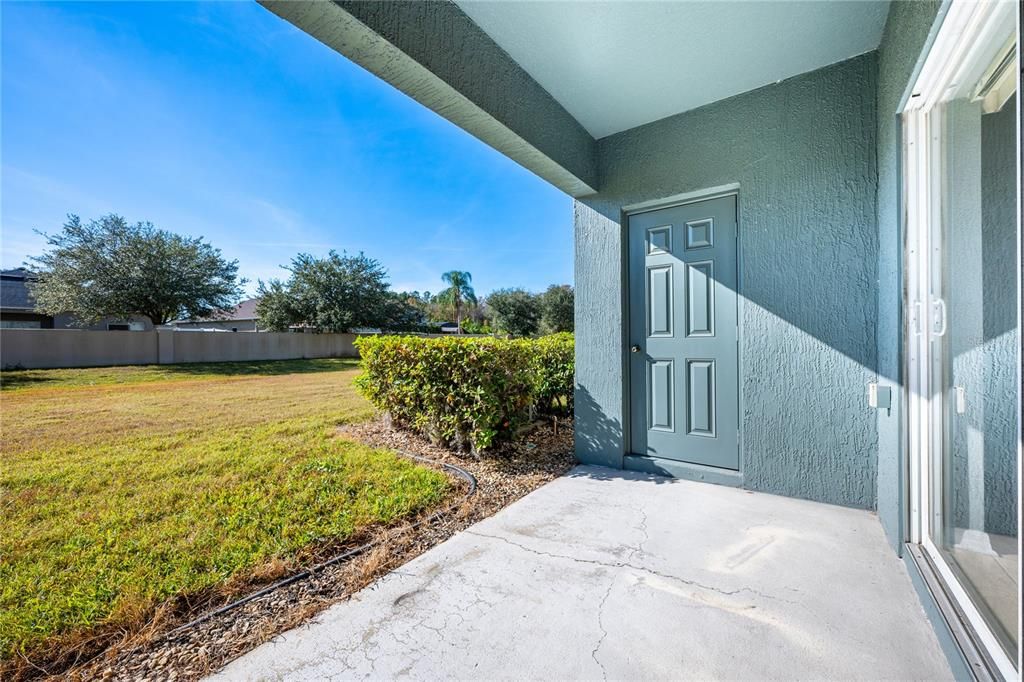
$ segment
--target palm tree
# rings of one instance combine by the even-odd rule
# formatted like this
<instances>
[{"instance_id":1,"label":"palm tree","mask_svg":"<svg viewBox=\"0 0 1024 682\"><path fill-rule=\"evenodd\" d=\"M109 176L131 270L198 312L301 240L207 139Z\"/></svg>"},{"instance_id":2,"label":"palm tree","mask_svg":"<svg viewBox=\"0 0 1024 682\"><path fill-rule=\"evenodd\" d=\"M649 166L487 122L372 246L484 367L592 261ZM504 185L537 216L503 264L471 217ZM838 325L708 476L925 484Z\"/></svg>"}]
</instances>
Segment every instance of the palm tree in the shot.
<instances>
[{"instance_id":1,"label":"palm tree","mask_svg":"<svg viewBox=\"0 0 1024 682\"><path fill-rule=\"evenodd\" d=\"M464 302L469 302L475 305L477 300L471 284L472 277L470 273L465 271L450 271L442 274L442 280L450 286L439 294L439 299L445 303L453 307L460 335L461 333L461 310Z\"/></svg>"}]
</instances>

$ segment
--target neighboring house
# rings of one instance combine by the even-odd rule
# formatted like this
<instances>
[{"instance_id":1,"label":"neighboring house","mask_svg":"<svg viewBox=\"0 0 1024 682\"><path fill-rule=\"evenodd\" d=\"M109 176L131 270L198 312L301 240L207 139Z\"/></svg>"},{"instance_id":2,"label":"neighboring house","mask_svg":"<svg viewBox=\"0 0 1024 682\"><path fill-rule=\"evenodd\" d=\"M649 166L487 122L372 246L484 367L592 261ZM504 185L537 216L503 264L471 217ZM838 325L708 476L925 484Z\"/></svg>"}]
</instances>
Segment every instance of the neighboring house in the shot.
<instances>
[{"instance_id":1,"label":"neighboring house","mask_svg":"<svg viewBox=\"0 0 1024 682\"><path fill-rule=\"evenodd\" d=\"M241 302L228 312L222 315L192 320L184 320L172 321L169 325L179 329L211 330L216 331L249 332L260 331L256 309L259 299L251 298Z\"/></svg>"},{"instance_id":2,"label":"neighboring house","mask_svg":"<svg viewBox=\"0 0 1024 682\"><path fill-rule=\"evenodd\" d=\"M74 316L63 314L55 317L55 325L58 328L78 328L95 331L97 330L116 331L152 331L154 327L148 318L143 317L123 319L117 318L106 318L96 324L79 327L74 324Z\"/></svg>"},{"instance_id":3,"label":"neighboring house","mask_svg":"<svg viewBox=\"0 0 1024 682\"><path fill-rule=\"evenodd\" d=\"M0 328L54 328L54 317L36 312L27 283L34 279L34 274L22 268L0 271Z\"/></svg>"},{"instance_id":4,"label":"neighboring house","mask_svg":"<svg viewBox=\"0 0 1024 682\"><path fill-rule=\"evenodd\" d=\"M74 315L67 313L51 316L38 312L32 299L29 284L36 278L35 274L23 268L0 271L0 328L59 329L83 329L93 331L109 330L138 331L146 331L154 329L152 324L146 317L112 318L105 318L96 323L83 326L77 325Z\"/></svg>"},{"instance_id":5,"label":"neighboring house","mask_svg":"<svg viewBox=\"0 0 1024 682\"><path fill-rule=\"evenodd\" d=\"M260 328L257 312L258 298L244 300L226 313L203 318L172 321L168 326L184 331L217 331L240 332L268 332L268 329ZM306 324L296 324L289 327L287 331L294 333L315 333L315 328ZM379 333L379 330L369 330L369 333Z\"/></svg>"},{"instance_id":6,"label":"neighboring house","mask_svg":"<svg viewBox=\"0 0 1024 682\"><path fill-rule=\"evenodd\" d=\"M515 2L262 2L265 6L558 187L574 199L576 296L576 455L584 463L647 471L876 511L893 549L905 562L956 673L1016 677L1019 642L1017 618L1020 425L1020 212L1017 167L1020 150L1016 2L519 3Z\"/></svg>"}]
</instances>

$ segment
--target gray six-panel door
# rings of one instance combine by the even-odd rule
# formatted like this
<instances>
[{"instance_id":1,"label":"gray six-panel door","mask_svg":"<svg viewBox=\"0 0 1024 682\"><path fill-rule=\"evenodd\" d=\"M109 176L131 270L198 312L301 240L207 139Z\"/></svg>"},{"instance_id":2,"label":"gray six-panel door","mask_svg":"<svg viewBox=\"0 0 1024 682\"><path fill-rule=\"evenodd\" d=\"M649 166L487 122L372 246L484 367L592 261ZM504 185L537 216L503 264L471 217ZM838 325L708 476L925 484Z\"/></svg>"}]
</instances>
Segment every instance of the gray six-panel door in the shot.
<instances>
[{"instance_id":1,"label":"gray six-panel door","mask_svg":"<svg viewBox=\"0 0 1024 682\"><path fill-rule=\"evenodd\" d=\"M734 470L738 469L738 397L736 199L733 195L629 216L629 268L631 443L632 453Z\"/></svg>"}]
</instances>

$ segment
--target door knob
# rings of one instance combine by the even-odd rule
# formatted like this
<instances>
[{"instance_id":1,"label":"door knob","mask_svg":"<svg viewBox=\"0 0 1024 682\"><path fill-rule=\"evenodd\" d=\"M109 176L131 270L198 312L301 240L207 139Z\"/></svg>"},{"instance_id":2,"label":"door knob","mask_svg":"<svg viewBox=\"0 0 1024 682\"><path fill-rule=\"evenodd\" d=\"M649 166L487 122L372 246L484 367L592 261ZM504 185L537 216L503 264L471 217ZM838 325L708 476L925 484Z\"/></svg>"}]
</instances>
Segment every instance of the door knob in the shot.
<instances>
[{"instance_id":1,"label":"door knob","mask_svg":"<svg viewBox=\"0 0 1024 682\"><path fill-rule=\"evenodd\" d=\"M641 349L639 345L633 344L630 348L630 352L634 353L638 353Z\"/></svg>"}]
</instances>

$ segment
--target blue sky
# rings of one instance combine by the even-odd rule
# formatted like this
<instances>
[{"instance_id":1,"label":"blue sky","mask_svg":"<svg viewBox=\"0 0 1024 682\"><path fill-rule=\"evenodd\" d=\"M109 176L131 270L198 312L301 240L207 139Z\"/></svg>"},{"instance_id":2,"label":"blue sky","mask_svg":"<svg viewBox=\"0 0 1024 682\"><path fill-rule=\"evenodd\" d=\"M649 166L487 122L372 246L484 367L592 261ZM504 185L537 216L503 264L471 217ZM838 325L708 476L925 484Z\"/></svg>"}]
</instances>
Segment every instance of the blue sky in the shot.
<instances>
[{"instance_id":1,"label":"blue sky","mask_svg":"<svg viewBox=\"0 0 1024 682\"><path fill-rule=\"evenodd\" d=\"M181 3L3 3L2 7L2 139L0 143L0 265L15 268L44 245L33 229L57 232L69 212L86 219L113 212L183 234L202 235L240 264L240 273L251 279L287 276L281 268L297 252L362 251L384 263L396 289L440 290L440 273L457 268L471 271L478 294L509 285L539 290L550 284L572 282L572 201L553 187L253 2Z\"/></svg>"}]
</instances>

